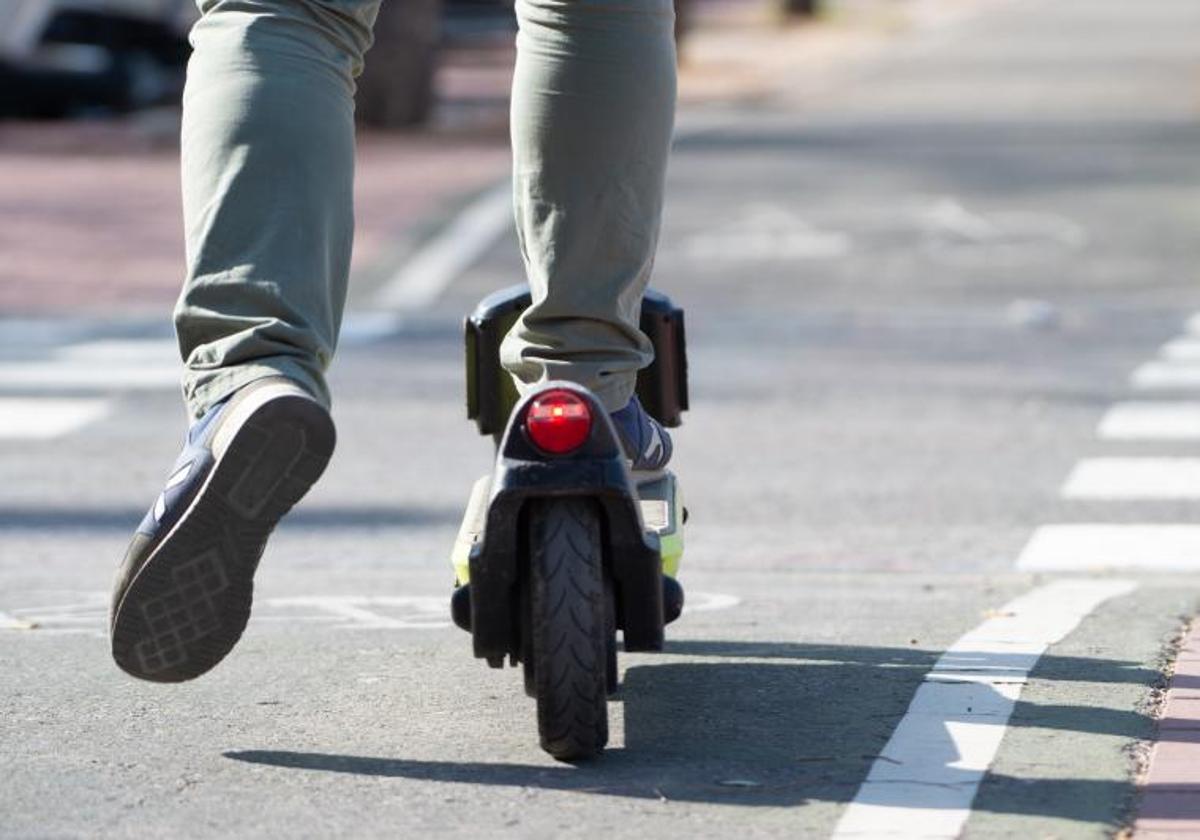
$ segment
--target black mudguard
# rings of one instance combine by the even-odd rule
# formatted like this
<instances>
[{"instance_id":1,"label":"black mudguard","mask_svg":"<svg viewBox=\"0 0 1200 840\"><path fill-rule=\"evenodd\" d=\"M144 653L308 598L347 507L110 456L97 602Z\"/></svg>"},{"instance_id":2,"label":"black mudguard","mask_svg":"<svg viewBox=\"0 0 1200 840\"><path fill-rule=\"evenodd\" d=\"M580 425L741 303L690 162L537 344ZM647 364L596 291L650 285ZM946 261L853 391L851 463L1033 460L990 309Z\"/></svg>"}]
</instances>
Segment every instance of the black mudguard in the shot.
<instances>
[{"instance_id":1,"label":"black mudguard","mask_svg":"<svg viewBox=\"0 0 1200 840\"><path fill-rule=\"evenodd\" d=\"M589 403L594 421L589 438L581 448L567 456L548 456L537 449L525 433L525 418L536 392L517 402L499 447L484 531L470 553L470 608L474 655L495 664L507 656L520 657L520 585L527 573L528 555L522 544L523 510L530 499L578 496L594 499L603 509L604 561L616 588L619 626L623 627L625 648L631 651L661 651L664 625L661 561L657 537L644 531L635 488L615 432L604 408L588 390L569 382L550 382L543 387L568 389Z\"/></svg>"}]
</instances>

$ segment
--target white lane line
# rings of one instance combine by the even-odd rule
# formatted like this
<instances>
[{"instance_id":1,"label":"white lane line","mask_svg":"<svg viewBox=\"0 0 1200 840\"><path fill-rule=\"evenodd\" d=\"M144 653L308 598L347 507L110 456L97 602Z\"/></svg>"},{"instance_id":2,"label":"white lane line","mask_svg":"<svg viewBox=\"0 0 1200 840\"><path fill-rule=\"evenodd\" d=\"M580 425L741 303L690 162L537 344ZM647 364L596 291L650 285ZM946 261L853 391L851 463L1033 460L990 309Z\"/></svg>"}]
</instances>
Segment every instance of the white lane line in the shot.
<instances>
[{"instance_id":1,"label":"white lane line","mask_svg":"<svg viewBox=\"0 0 1200 840\"><path fill-rule=\"evenodd\" d=\"M181 363L177 341L173 339L107 339L73 343L58 348L55 353L56 358L95 365L113 364L151 365L157 367L171 367L177 371Z\"/></svg>"},{"instance_id":2,"label":"white lane line","mask_svg":"<svg viewBox=\"0 0 1200 840\"><path fill-rule=\"evenodd\" d=\"M1181 337L1168 342L1160 348L1159 354L1162 359L1173 361L1200 361L1200 338L1192 337Z\"/></svg>"},{"instance_id":3,"label":"white lane line","mask_svg":"<svg viewBox=\"0 0 1200 840\"><path fill-rule=\"evenodd\" d=\"M1048 647L1068 636L1084 618L1106 600L1134 591L1136 583L1124 580L1066 580L1047 584L1007 604L994 616L961 638L941 656L917 691L906 712L835 829L834 839L873 837L954 838L960 834L981 781L999 749L1010 715L1031 670Z\"/></svg>"},{"instance_id":4,"label":"white lane line","mask_svg":"<svg viewBox=\"0 0 1200 840\"><path fill-rule=\"evenodd\" d=\"M380 312L369 311L348 313L344 319L339 334L338 344L342 347L369 344L398 335L404 326L404 319L400 314L392 312Z\"/></svg>"},{"instance_id":5,"label":"white lane line","mask_svg":"<svg viewBox=\"0 0 1200 840\"><path fill-rule=\"evenodd\" d=\"M0 316L0 349L16 348L25 353L36 348L53 348L72 341L76 341L95 330L95 322L89 319L49 317L43 318L13 318Z\"/></svg>"},{"instance_id":6,"label":"white lane line","mask_svg":"<svg viewBox=\"0 0 1200 840\"><path fill-rule=\"evenodd\" d=\"M399 269L377 293L375 304L384 308L403 311L414 311L430 306L447 287L483 255L498 238L513 228L512 187L506 182L485 193L463 211Z\"/></svg>"},{"instance_id":7,"label":"white lane line","mask_svg":"<svg viewBox=\"0 0 1200 840\"><path fill-rule=\"evenodd\" d=\"M181 371L178 363L169 366L105 364L64 361L0 362L0 387L17 387L25 390L48 391L67 389L108 390L152 390L178 387Z\"/></svg>"},{"instance_id":8,"label":"white lane line","mask_svg":"<svg viewBox=\"0 0 1200 840\"><path fill-rule=\"evenodd\" d=\"M269 609L309 608L342 621L335 629L361 629L384 630L407 629L440 629L453 626L448 617L447 599L443 597L423 596L303 596L295 597L262 599L262 604ZM322 615L314 616L291 616L287 618L298 623L303 620L322 620ZM390 615L384 611L400 612L402 616Z\"/></svg>"},{"instance_id":9,"label":"white lane line","mask_svg":"<svg viewBox=\"0 0 1200 840\"><path fill-rule=\"evenodd\" d=\"M1099 438L1110 440L1191 440L1200 439L1200 402L1126 402L1113 405L1099 423L1096 433Z\"/></svg>"},{"instance_id":10,"label":"white lane line","mask_svg":"<svg viewBox=\"0 0 1200 840\"><path fill-rule=\"evenodd\" d=\"M1200 336L1200 311L1190 316L1185 323L1185 329L1189 334Z\"/></svg>"},{"instance_id":11,"label":"white lane line","mask_svg":"<svg viewBox=\"0 0 1200 840\"><path fill-rule=\"evenodd\" d=\"M1134 524L1074 523L1041 526L1036 530L1017 561L1017 569L1027 571L1064 571L1077 572L1128 568L1153 571L1200 571L1200 525L1180 524Z\"/></svg>"},{"instance_id":12,"label":"white lane line","mask_svg":"<svg viewBox=\"0 0 1200 840\"><path fill-rule=\"evenodd\" d=\"M1063 498L1116 500L1123 499L1200 499L1200 458L1142 457L1100 457L1082 459L1074 468L1061 489Z\"/></svg>"},{"instance_id":13,"label":"white lane line","mask_svg":"<svg viewBox=\"0 0 1200 840\"><path fill-rule=\"evenodd\" d=\"M129 340L102 340L77 343L56 348L49 358L0 362L0 387L12 387L36 391L68 389L103 390L178 388L181 370L177 346L173 340L153 339L133 339Z\"/></svg>"},{"instance_id":14,"label":"white lane line","mask_svg":"<svg viewBox=\"0 0 1200 840\"><path fill-rule=\"evenodd\" d=\"M0 439L50 440L71 433L107 415L110 409L109 401L101 399L32 398L0 397Z\"/></svg>"},{"instance_id":15,"label":"white lane line","mask_svg":"<svg viewBox=\"0 0 1200 840\"><path fill-rule=\"evenodd\" d=\"M741 603L741 599L733 595L718 593L700 592L688 593L683 610L684 615L699 612L716 611L734 608Z\"/></svg>"},{"instance_id":16,"label":"white lane line","mask_svg":"<svg viewBox=\"0 0 1200 840\"><path fill-rule=\"evenodd\" d=\"M36 623L25 620L4 612L0 610L0 630L22 630L33 629L37 626Z\"/></svg>"},{"instance_id":17,"label":"white lane line","mask_svg":"<svg viewBox=\"0 0 1200 840\"><path fill-rule=\"evenodd\" d=\"M1171 389L1200 387L1200 363L1151 361L1138 367L1131 375L1131 383L1136 389Z\"/></svg>"}]
</instances>

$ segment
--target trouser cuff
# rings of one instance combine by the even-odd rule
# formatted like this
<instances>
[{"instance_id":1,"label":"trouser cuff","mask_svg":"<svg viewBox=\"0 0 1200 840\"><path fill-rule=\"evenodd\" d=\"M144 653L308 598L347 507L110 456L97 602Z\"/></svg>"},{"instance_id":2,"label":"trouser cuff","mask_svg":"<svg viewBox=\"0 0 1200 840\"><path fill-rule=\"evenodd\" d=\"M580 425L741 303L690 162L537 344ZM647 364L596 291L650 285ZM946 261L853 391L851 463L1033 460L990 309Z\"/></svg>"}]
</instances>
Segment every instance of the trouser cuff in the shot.
<instances>
[{"instance_id":1,"label":"trouser cuff","mask_svg":"<svg viewBox=\"0 0 1200 840\"><path fill-rule=\"evenodd\" d=\"M259 359L247 364L209 370L186 370L183 380L184 399L192 418L199 418L214 405L252 382L268 377L281 376L294 382L328 409L331 404L330 394L323 377L315 374L306 366L293 357L281 356Z\"/></svg>"}]
</instances>

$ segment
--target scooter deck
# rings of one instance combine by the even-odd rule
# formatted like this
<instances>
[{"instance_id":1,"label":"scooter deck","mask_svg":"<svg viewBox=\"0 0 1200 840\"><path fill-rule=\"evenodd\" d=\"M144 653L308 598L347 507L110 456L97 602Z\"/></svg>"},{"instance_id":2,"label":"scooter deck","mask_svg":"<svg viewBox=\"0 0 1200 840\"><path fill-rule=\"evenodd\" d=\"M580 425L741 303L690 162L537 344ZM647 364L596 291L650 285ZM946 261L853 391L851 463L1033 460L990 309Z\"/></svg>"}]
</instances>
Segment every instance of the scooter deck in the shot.
<instances>
[{"instance_id":1,"label":"scooter deck","mask_svg":"<svg viewBox=\"0 0 1200 840\"><path fill-rule=\"evenodd\" d=\"M683 552L683 524L686 518L680 489L673 473L664 470L646 474L634 473L633 478L638 495L642 526L645 532L658 536L663 573L670 577L677 575ZM492 477L490 473L478 479L473 486L465 514L453 546L451 558L457 586L469 582L469 559L472 548L481 538L484 530L491 494Z\"/></svg>"}]
</instances>

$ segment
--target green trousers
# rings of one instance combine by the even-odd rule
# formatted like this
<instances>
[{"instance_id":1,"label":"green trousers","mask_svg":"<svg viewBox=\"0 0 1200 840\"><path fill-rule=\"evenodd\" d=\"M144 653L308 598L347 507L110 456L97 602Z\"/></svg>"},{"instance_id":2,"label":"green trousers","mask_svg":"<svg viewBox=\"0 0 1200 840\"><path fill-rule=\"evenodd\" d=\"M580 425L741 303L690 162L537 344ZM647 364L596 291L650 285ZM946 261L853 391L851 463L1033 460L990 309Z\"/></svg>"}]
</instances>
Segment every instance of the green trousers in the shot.
<instances>
[{"instance_id":1,"label":"green trousers","mask_svg":"<svg viewBox=\"0 0 1200 840\"><path fill-rule=\"evenodd\" d=\"M185 365L184 395L194 417L251 380L282 373L329 403L325 373L335 348L344 306L353 234L354 78L361 70L379 0L200 0L202 15L191 34L193 50L184 97L182 167L188 274L174 316ZM518 54L512 97L513 184L518 239L535 301L503 343L502 360L521 388L557 377L591 387L612 411L624 405L633 391L637 370L651 362L652 350L638 327L638 314L657 242L675 98L675 66L672 0L517 0Z\"/></svg>"}]
</instances>

